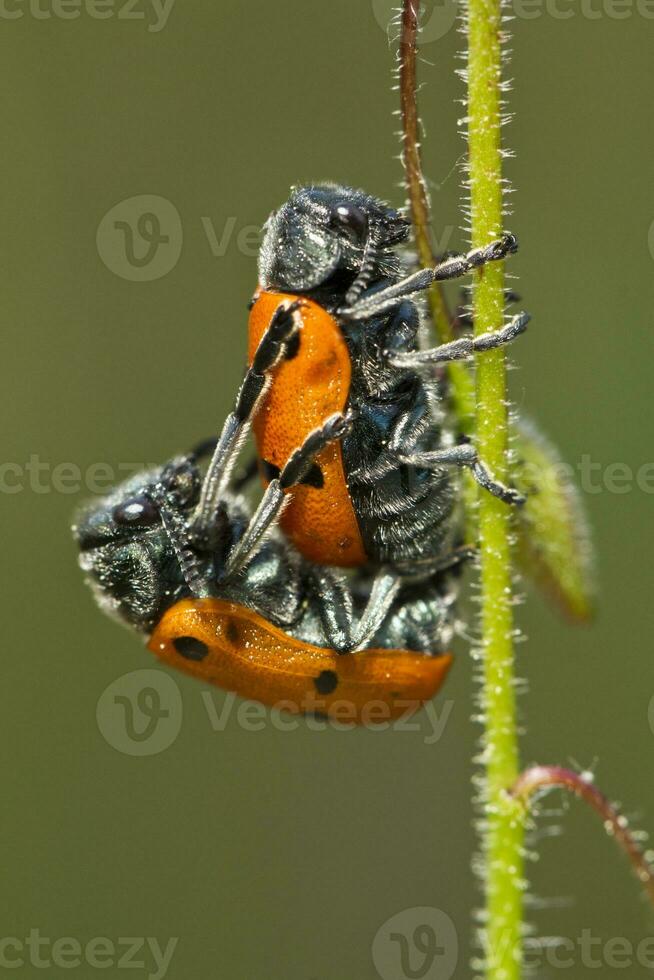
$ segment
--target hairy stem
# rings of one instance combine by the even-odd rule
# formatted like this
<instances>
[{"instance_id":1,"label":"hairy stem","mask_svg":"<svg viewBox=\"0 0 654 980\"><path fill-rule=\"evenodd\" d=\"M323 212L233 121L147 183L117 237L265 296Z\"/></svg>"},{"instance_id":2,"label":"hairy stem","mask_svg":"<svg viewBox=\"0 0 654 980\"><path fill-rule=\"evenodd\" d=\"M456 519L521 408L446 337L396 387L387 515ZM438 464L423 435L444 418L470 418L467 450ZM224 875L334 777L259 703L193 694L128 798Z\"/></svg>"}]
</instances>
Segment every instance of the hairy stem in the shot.
<instances>
[{"instance_id":1,"label":"hairy stem","mask_svg":"<svg viewBox=\"0 0 654 980\"><path fill-rule=\"evenodd\" d=\"M437 258L432 247L430 233L430 206L422 167L420 149L420 122L417 103L417 41L420 12L420 0L403 0L399 56L400 100L402 124L403 160L417 253L422 267L436 266ZM474 383L470 372L464 364L453 362L447 365L454 406L462 431L470 434L474 410ZM431 315L438 341L444 343L453 340L452 320L441 283L435 282L429 289L428 298Z\"/></svg>"},{"instance_id":2,"label":"hairy stem","mask_svg":"<svg viewBox=\"0 0 654 980\"><path fill-rule=\"evenodd\" d=\"M583 775L559 766L533 766L518 776L518 749L515 710L512 599L508 515L506 507L488 495L481 495L482 613L484 664L484 762L482 842L483 867L486 901L480 937L487 980L518 980L521 970L524 826L531 798L555 786L576 794L596 811L606 828L626 854L653 905L654 901L654 866L617 808ZM467 0L470 176L473 246L484 245L502 232L502 189L500 127L501 36L499 0ZM476 388L468 368L456 363L448 366L454 405L464 432L476 432L479 452L500 476L505 474L508 437L504 354L499 351L478 358ZM417 251L422 267L437 264L430 239L430 205L421 164L416 62L421 0L403 0L400 52L400 86L404 167ZM474 284L474 320L477 334L500 326L503 314L503 269L495 263L477 272ZM452 321L441 283L433 284L429 293L430 311L439 343L453 339Z\"/></svg>"},{"instance_id":3,"label":"hairy stem","mask_svg":"<svg viewBox=\"0 0 654 980\"><path fill-rule=\"evenodd\" d=\"M524 816L522 806L508 792L518 775L518 758L513 657L512 586L508 508L489 494L482 494L479 503L484 681L483 697L485 725L483 759L485 770L483 789L484 814L482 848L486 897L481 941L484 946L487 980L518 980L521 962ZM500 136L500 0L468 0L468 32L469 136L472 246L486 245L502 231L502 198ZM476 387L464 365L450 364L449 373L455 409L463 431L475 432L480 455L500 478L505 477L508 440L505 361L502 350L480 356L476 368ZM429 234L429 205L420 157L420 128L416 95L416 53L420 0L403 0L400 52L400 88L403 129L403 157L417 249L422 266L436 263ZM477 334L501 326L504 306L503 269L499 262L478 271L474 279L474 321ZM428 297L439 342L452 339L451 320L441 286L435 283Z\"/></svg>"},{"instance_id":4,"label":"hairy stem","mask_svg":"<svg viewBox=\"0 0 654 980\"><path fill-rule=\"evenodd\" d=\"M402 122L403 160L410 203L415 241L420 265L425 268L436 264L436 257L432 249L430 237L430 210L424 175L422 169L420 151L420 123L417 104L417 39L420 11L420 0L404 0L399 54L400 64L400 99ZM429 291L430 312L440 341L444 343L453 339L450 316L440 283L434 283Z\"/></svg>"},{"instance_id":5,"label":"hairy stem","mask_svg":"<svg viewBox=\"0 0 654 980\"><path fill-rule=\"evenodd\" d=\"M485 730L483 736L483 825L482 850L485 905L482 937L487 980L519 980L522 942L524 817L522 808L508 792L518 776L519 768L515 694L513 605L509 513L508 506L484 491L479 496L479 537L481 568L481 617L483 660L483 685L482 698ZM503 228L501 128L501 0L467 0L468 135L472 246L480 248L501 235ZM476 444L480 456L500 481L507 477L508 425L505 353L499 348L476 357ZM473 320L476 335L502 326L504 309L504 264L497 262L478 269L473 276Z\"/></svg>"}]
</instances>

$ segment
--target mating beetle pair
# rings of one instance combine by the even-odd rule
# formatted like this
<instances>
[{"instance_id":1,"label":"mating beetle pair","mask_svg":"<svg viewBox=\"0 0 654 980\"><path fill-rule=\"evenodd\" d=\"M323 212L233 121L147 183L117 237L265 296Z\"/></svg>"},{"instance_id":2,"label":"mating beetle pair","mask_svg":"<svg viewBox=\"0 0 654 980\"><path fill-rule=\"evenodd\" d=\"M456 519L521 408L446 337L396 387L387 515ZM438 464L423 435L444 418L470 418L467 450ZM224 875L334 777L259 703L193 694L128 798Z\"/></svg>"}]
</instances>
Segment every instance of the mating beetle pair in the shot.
<instances>
[{"instance_id":1,"label":"mating beetle pair","mask_svg":"<svg viewBox=\"0 0 654 980\"><path fill-rule=\"evenodd\" d=\"M442 364L510 342L525 329L528 318L522 313L498 331L474 338L466 337L430 350L420 349L420 311L412 297L435 281L454 278L515 251L516 240L509 234L483 249L447 258L435 268L404 274L399 247L407 241L410 227L400 213L361 191L329 184L296 189L287 203L269 219L260 255L259 286L251 306L249 329L250 366L202 479L197 454L130 481L80 518L77 529L83 564L104 600L131 624L151 634L150 649L197 675L268 703L317 693L327 697L326 712L336 698L424 701L436 691L450 662L445 652L452 625L456 567L461 559L453 468L467 466L483 487L509 503L521 503L520 495L496 481L470 446L448 430ZM233 489L232 472L243 442L252 425L266 489L253 516ZM333 566L359 569L353 585L346 583Z\"/></svg>"}]
</instances>

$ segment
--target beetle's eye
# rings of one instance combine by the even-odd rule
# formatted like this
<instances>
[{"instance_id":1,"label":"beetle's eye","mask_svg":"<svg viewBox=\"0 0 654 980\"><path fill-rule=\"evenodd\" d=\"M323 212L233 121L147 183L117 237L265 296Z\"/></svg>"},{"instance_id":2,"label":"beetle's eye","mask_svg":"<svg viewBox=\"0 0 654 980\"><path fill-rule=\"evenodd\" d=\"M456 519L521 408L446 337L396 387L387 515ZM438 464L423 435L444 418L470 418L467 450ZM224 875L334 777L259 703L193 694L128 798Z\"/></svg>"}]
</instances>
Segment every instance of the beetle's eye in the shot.
<instances>
[{"instance_id":1,"label":"beetle's eye","mask_svg":"<svg viewBox=\"0 0 654 980\"><path fill-rule=\"evenodd\" d=\"M357 206L348 203L337 206L332 213L332 226L339 229L343 230L351 240L358 243L362 243L366 238L368 230L368 218L365 212Z\"/></svg>"},{"instance_id":2,"label":"beetle's eye","mask_svg":"<svg viewBox=\"0 0 654 980\"><path fill-rule=\"evenodd\" d=\"M160 518L159 512L155 504L147 496L139 496L130 499L118 505L114 508L112 516L115 523L121 526L134 527L150 526L156 524Z\"/></svg>"}]
</instances>

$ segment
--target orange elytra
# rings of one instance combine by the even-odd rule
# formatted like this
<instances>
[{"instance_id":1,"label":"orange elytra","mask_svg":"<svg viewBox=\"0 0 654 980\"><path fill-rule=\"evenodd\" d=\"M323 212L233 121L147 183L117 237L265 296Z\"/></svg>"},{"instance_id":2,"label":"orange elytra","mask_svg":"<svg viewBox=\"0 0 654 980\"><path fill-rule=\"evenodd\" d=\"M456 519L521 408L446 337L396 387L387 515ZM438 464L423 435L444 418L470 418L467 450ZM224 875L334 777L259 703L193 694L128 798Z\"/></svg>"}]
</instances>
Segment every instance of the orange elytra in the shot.
<instances>
[{"instance_id":1,"label":"orange elytra","mask_svg":"<svg viewBox=\"0 0 654 980\"><path fill-rule=\"evenodd\" d=\"M452 661L450 654L434 656L404 650L372 649L344 655L293 638L251 610L228 601L215 598L182 600L167 610L153 632L147 647L163 661L202 680L251 699L295 713L318 713L352 723L381 723L410 713L432 698L443 683Z\"/></svg>"},{"instance_id":2,"label":"orange elytra","mask_svg":"<svg viewBox=\"0 0 654 980\"><path fill-rule=\"evenodd\" d=\"M303 297L299 313L302 319L301 340L297 354L292 359L281 362L274 370L273 379L253 423L259 458L281 469L290 456L313 430L321 427L329 416L345 410L350 390L351 364L347 346L337 322L322 306ZM322 472L324 481L322 488L302 484L294 488L280 521L283 530L305 557L322 564L350 567L365 564L367 558L357 519L347 487L340 443L335 442L320 452L315 460ZM279 292L260 291L256 297L249 316L249 364L263 335L280 303L296 301L299 297Z\"/></svg>"}]
</instances>

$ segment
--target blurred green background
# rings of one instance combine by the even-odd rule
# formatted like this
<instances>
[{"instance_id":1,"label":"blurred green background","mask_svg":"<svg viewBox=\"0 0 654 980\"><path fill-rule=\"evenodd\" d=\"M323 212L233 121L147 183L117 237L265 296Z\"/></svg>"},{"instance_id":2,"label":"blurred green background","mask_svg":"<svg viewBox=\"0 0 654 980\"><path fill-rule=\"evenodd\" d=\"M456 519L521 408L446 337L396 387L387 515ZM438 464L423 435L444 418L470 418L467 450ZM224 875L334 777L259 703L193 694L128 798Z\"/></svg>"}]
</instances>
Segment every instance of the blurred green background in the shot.
<instances>
[{"instance_id":1,"label":"blurred green background","mask_svg":"<svg viewBox=\"0 0 654 980\"><path fill-rule=\"evenodd\" d=\"M146 0L80 10L8 1L0 16L3 156L2 211L3 465L4 670L1 691L3 937L109 937L179 938L167 977L291 980L376 978L371 949L377 931L393 914L424 905L447 913L460 939L456 978L471 976L467 961L470 914L479 897L470 866L475 842L470 783L477 736L469 646L459 641L456 667L436 709L452 708L440 741L425 745L425 731L399 733L244 730L232 714L223 731L213 731L198 682L172 673L183 703L182 729L166 751L138 758L112 746L96 724L96 704L108 684L132 670L156 667L137 639L98 613L82 581L69 531L72 510L88 494L98 469L162 460L216 430L229 409L244 364L246 305L255 284L256 229L294 182L330 177L402 202L391 71L396 53L386 34L392 4L377 0L261 4L176 0L166 22ZM504 135L518 156L507 167L516 191L508 224L522 242L511 267L534 323L514 351L513 393L518 409L533 415L575 467L585 456L600 466L585 500L599 551L600 613L591 628L570 628L533 592L518 612L526 640L520 647L524 762L569 762L594 769L599 784L645 826L654 827L651 634L652 496L633 482L620 494L601 484L611 463L626 463L634 472L654 459L651 441L653 261L647 239L654 212L650 102L654 25L644 5L546 0L515 11L510 107L516 118ZM576 940L591 929L603 977L613 970L597 950L614 937L637 943L654 933L654 922L625 863L591 814L553 794L531 873L535 932ZM454 74L463 40L438 5L422 53L425 158L441 245L461 247L461 84ZM152 264L128 265L123 239L97 229L109 209L139 194L170 201L180 217ZM123 976L121 966L38 969L26 954L16 976ZM568 976L598 975L576 952ZM621 977L643 976L634 956ZM136 237L135 252L146 257L147 243ZM540 977L562 972L544 964Z\"/></svg>"}]
</instances>

